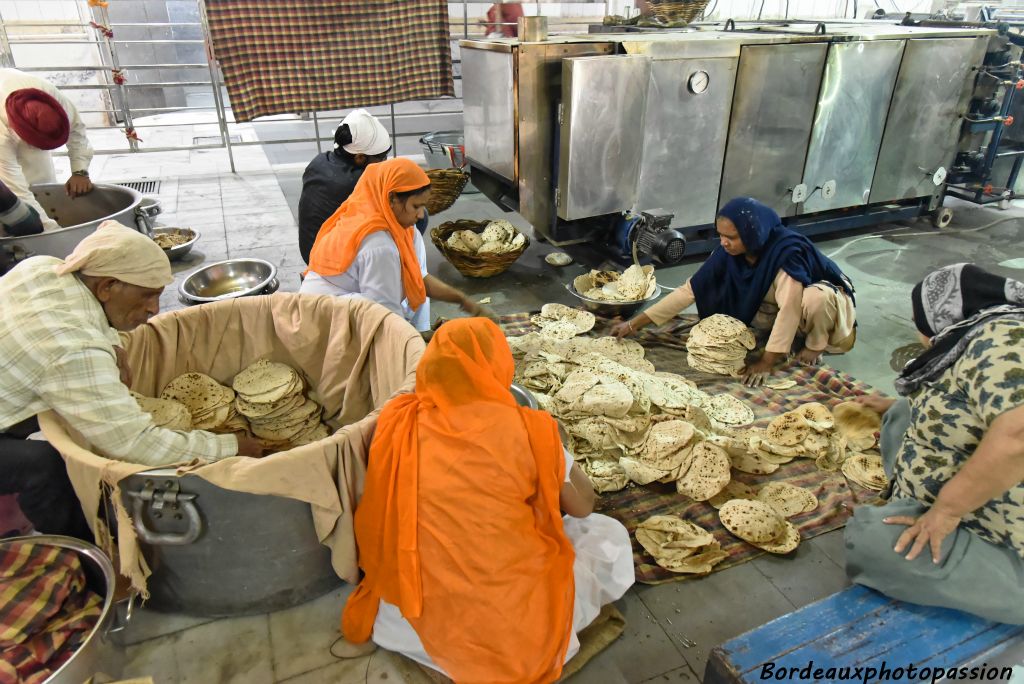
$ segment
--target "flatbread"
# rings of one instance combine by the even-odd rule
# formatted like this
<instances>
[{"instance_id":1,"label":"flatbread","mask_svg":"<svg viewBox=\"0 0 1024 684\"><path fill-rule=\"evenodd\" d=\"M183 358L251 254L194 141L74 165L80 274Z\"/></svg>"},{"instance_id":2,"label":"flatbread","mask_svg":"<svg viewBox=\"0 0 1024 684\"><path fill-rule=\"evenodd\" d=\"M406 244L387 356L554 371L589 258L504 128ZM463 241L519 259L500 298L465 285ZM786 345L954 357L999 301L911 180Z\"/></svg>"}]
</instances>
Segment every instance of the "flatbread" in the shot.
<instances>
[{"instance_id":1,"label":"flatbread","mask_svg":"<svg viewBox=\"0 0 1024 684\"><path fill-rule=\"evenodd\" d=\"M577 334L585 333L593 329L597 319L593 313L556 303L551 303L543 305L540 315L532 317L531 321L536 325L542 327L557 321L565 321L570 323L576 328Z\"/></svg>"},{"instance_id":2,"label":"flatbread","mask_svg":"<svg viewBox=\"0 0 1024 684\"><path fill-rule=\"evenodd\" d=\"M685 475L676 482L678 492L697 501L706 501L720 492L731 480L731 464L728 456L724 450L706 441L698 444L692 449L691 464Z\"/></svg>"},{"instance_id":3,"label":"flatbread","mask_svg":"<svg viewBox=\"0 0 1024 684\"><path fill-rule=\"evenodd\" d=\"M296 373L291 367L285 364L259 359L244 369L236 375L232 383L232 388L244 397L259 396L289 385L293 382Z\"/></svg>"},{"instance_id":4,"label":"flatbread","mask_svg":"<svg viewBox=\"0 0 1024 684\"><path fill-rule=\"evenodd\" d=\"M190 372L181 375L171 381L161 393L160 398L176 401L186 406L193 416L217 409L234 400L234 393L231 389L223 386L214 379L204 374L196 372Z\"/></svg>"},{"instance_id":5,"label":"flatbread","mask_svg":"<svg viewBox=\"0 0 1024 684\"><path fill-rule=\"evenodd\" d=\"M783 521L784 529L779 536L767 543L752 543L762 549L770 553L782 555L790 553L799 546L801 539L799 531L796 527L787 521Z\"/></svg>"},{"instance_id":6,"label":"flatbread","mask_svg":"<svg viewBox=\"0 0 1024 684\"><path fill-rule=\"evenodd\" d=\"M168 399L146 397L133 392L132 394L141 409L150 415L155 425L162 428L183 431L192 430L192 416L187 407L179 402Z\"/></svg>"},{"instance_id":7,"label":"flatbread","mask_svg":"<svg viewBox=\"0 0 1024 684\"><path fill-rule=\"evenodd\" d=\"M846 459L842 466L842 472L848 479L865 488L874 491L883 491L888 487L889 481L884 472L881 456L860 453L853 455Z\"/></svg>"},{"instance_id":8,"label":"flatbread","mask_svg":"<svg viewBox=\"0 0 1024 684\"><path fill-rule=\"evenodd\" d=\"M724 489L714 496L707 500L715 509L719 509L728 501L737 499L746 500L753 500L757 499L757 491L753 488L739 481L733 480L726 485Z\"/></svg>"},{"instance_id":9,"label":"flatbread","mask_svg":"<svg viewBox=\"0 0 1024 684\"><path fill-rule=\"evenodd\" d=\"M736 426L748 425L754 421L754 414L751 408L734 396L726 394L720 394L710 398L705 404L703 408L709 418L725 425Z\"/></svg>"},{"instance_id":10,"label":"flatbread","mask_svg":"<svg viewBox=\"0 0 1024 684\"><path fill-rule=\"evenodd\" d=\"M803 416L795 411L791 411L776 417L769 424L765 433L765 439L774 445L783 446L795 446L803 443L811 431L811 427Z\"/></svg>"},{"instance_id":11,"label":"flatbread","mask_svg":"<svg viewBox=\"0 0 1024 684\"><path fill-rule=\"evenodd\" d=\"M763 486L757 493L757 498L773 507L784 519L815 510L818 506L818 501L815 495L809 490L783 482L770 482Z\"/></svg>"},{"instance_id":12,"label":"flatbread","mask_svg":"<svg viewBox=\"0 0 1024 684\"><path fill-rule=\"evenodd\" d=\"M832 412L835 420L835 429L846 438L852 449L863 451L874 447L877 441L877 436L881 429L881 416L875 411L857 402L850 401L842 403L834 407Z\"/></svg>"},{"instance_id":13,"label":"flatbread","mask_svg":"<svg viewBox=\"0 0 1024 684\"><path fill-rule=\"evenodd\" d=\"M759 500L739 500L727 501L719 510L719 518L723 525L733 534L743 540L751 543L762 544L774 540L786 532L784 519L768 504Z\"/></svg>"}]
</instances>

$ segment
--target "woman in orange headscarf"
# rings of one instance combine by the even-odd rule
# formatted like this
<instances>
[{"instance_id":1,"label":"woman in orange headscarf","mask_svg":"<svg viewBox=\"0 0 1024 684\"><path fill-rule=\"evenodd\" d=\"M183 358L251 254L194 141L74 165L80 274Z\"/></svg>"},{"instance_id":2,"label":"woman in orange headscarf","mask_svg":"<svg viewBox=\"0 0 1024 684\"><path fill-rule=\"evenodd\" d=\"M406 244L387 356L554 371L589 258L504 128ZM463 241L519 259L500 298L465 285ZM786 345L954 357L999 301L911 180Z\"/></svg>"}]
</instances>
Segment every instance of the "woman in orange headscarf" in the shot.
<instances>
[{"instance_id":1,"label":"woman in orange headscarf","mask_svg":"<svg viewBox=\"0 0 1024 684\"><path fill-rule=\"evenodd\" d=\"M310 253L309 269L300 289L300 293L345 296L360 296L383 305L408 320L422 332L430 328L429 298L458 304L470 315L491 315L488 311L461 292L427 273L426 252L422 237L413 226L423 216L430 192L430 181L425 172L409 159L396 158L366 167L349 198L322 225Z\"/></svg>"},{"instance_id":2,"label":"woman in orange headscarf","mask_svg":"<svg viewBox=\"0 0 1024 684\"><path fill-rule=\"evenodd\" d=\"M549 682L558 679L565 661L579 649L576 633L596 618L602 605L620 598L634 581L631 545L625 527L608 517L591 513L595 496L589 481L560 443L557 422L547 413L517 406L509 390L514 368L511 352L499 327L483 318L448 322L437 331L418 367L415 393L400 396L385 405L373 440L364 495L354 516L363 579L344 608L343 629L347 641L360 644L368 639L447 674L457 682Z\"/></svg>"}]
</instances>

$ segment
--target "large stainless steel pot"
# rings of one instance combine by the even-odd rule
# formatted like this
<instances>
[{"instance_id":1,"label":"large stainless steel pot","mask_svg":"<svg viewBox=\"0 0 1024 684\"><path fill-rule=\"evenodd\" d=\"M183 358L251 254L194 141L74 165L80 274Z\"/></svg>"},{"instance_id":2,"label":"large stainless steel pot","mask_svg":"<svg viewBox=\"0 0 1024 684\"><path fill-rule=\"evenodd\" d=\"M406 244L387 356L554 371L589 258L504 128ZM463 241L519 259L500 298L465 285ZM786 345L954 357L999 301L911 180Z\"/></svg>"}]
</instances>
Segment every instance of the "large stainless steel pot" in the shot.
<instances>
[{"instance_id":1,"label":"large stainless steel pot","mask_svg":"<svg viewBox=\"0 0 1024 684\"><path fill-rule=\"evenodd\" d=\"M103 597L102 611L99 619L77 652L62 666L45 680L44 684L80 684L97 675L105 675L104 681L120 678L123 662L123 652L110 635L124 628L117 624L114 597L116 575L110 559L97 547L74 538L52 535L37 536L12 538L0 541L0 549L21 542L54 546L75 551L80 557L89 588Z\"/></svg>"},{"instance_id":2,"label":"large stainless steel pot","mask_svg":"<svg viewBox=\"0 0 1024 684\"><path fill-rule=\"evenodd\" d=\"M342 583L332 567L330 552L317 538L309 503L281 497L249 494L223 489L195 475L177 475L173 469L157 469L133 475L121 483L123 500L130 513L145 556L153 572L147 581L151 596L147 606L160 611L215 617L235 616L269 612L297 605L326 593Z\"/></svg>"},{"instance_id":3,"label":"large stainless steel pot","mask_svg":"<svg viewBox=\"0 0 1024 684\"><path fill-rule=\"evenodd\" d=\"M135 226L144 233L151 234L153 226L152 219L161 212L159 202L152 198L145 198L134 190L121 186L96 184L92 192L73 199L68 197L63 184L42 184L32 186L32 191L48 216L64 227L60 229L31 236L0 238L0 247L13 248L17 257L37 255L46 255L63 258L69 255L81 240L93 232L105 220L114 220L129 226Z\"/></svg>"}]
</instances>

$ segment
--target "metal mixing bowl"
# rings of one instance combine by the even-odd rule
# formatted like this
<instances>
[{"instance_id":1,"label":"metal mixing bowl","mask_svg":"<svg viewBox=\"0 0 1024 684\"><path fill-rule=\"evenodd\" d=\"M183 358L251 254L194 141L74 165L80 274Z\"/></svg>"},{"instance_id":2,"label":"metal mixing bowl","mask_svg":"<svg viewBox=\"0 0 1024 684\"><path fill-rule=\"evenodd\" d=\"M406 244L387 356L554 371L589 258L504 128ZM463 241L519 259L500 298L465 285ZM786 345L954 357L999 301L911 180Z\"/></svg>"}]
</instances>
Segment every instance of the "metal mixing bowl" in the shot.
<instances>
[{"instance_id":1,"label":"metal mixing bowl","mask_svg":"<svg viewBox=\"0 0 1024 684\"><path fill-rule=\"evenodd\" d=\"M510 388L510 390L518 405L537 410L539 407L537 400L528 389L520 385L513 383Z\"/></svg>"},{"instance_id":2,"label":"metal mixing bowl","mask_svg":"<svg viewBox=\"0 0 1024 684\"><path fill-rule=\"evenodd\" d=\"M579 299L585 309L597 315L610 318L620 317L625 318L631 316L646 304L655 300L661 293L661 287L656 285L653 294L645 299L625 302L611 302L589 298L577 292L573 284L569 283L565 287L572 295Z\"/></svg>"},{"instance_id":3,"label":"metal mixing bowl","mask_svg":"<svg viewBox=\"0 0 1024 684\"><path fill-rule=\"evenodd\" d=\"M175 261L183 257L190 252L200 236L198 232L188 228L157 227L153 229L153 235L183 235L189 237L188 242L163 250L170 260Z\"/></svg>"},{"instance_id":4,"label":"metal mixing bowl","mask_svg":"<svg viewBox=\"0 0 1024 684\"><path fill-rule=\"evenodd\" d=\"M219 262L200 268L189 275L179 286L179 297L183 303L194 304L218 301L232 298L272 293L278 286L276 279L277 267L263 259L247 258L239 258Z\"/></svg>"}]
</instances>

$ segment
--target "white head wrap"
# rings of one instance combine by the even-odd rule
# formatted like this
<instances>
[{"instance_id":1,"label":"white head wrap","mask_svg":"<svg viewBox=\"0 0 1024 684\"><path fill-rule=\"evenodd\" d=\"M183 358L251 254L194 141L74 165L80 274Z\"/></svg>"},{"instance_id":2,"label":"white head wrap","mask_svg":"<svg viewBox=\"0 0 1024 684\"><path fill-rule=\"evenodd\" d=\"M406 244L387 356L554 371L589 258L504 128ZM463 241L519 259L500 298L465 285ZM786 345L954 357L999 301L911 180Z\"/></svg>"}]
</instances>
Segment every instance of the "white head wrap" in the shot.
<instances>
[{"instance_id":1,"label":"white head wrap","mask_svg":"<svg viewBox=\"0 0 1024 684\"><path fill-rule=\"evenodd\" d=\"M168 258L161 248L150 238L111 219L102 223L97 230L82 240L64 262L54 269L60 275L77 272L89 276L114 278L125 283L145 288L158 289L173 283L173 276Z\"/></svg>"},{"instance_id":2,"label":"white head wrap","mask_svg":"<svg viewBox=\"0 0 1024 684\"><path fill-rule=\"evenodd\" d=\"M342 148L352 155L361 153L370 156L374 156L382 154L389 150L392 144L391 138L384 126L365 109L357 109L350 113L342 120L341 125L348 125L353 141Z\"/></svg>"}]
</instances>

